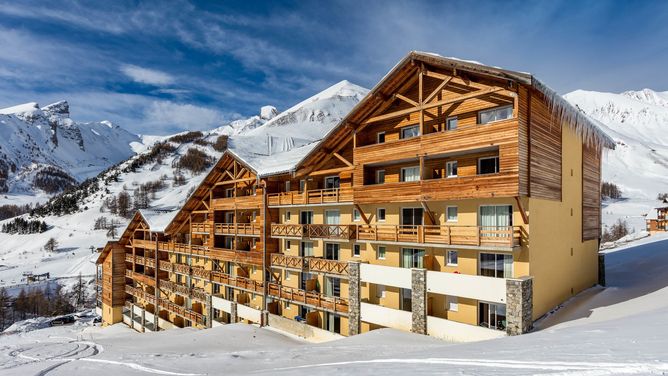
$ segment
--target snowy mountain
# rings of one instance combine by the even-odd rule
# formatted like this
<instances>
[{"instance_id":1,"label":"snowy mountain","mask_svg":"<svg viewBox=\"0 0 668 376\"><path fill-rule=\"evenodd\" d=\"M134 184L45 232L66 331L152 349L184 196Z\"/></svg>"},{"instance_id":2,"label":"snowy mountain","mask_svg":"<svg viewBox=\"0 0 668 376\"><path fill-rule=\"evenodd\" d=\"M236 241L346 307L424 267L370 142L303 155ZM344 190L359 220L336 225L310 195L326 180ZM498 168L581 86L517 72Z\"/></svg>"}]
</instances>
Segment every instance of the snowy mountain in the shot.
<instances>
[{"instance_id":1,"label":"snowy mountain","mask_svg":"<svg viewBox=\"0 0 668 376\"><path fill-rule=\"evenodd\" d=\"M207 172L195 173L179 167L179 159L191 149L197 149L217 160L223 153L213 148L213 144L220 135L229 136L228 147L231 151L249 160L283 160L279 153L289 153L293 158L297 158L312 147L340 121L366 94L368 90L348 82L343 81L281 113L271 106L265 106L260 111L260 115L237 121L189 138L187 132L178 135L161 137L143 137L143 144L134 145L136 150L145 149L97 176L92 185L64 196L77 198L78 210L66 213L53 212L42 218L50 227L48 231L38 234L24 235L0 233L0 286L15 286L22 283L23 273L29 271L36 274L50 272L52 277L63 278L60 282L64 284L75 280L80 272L86 276L93 276L96 254L91 253L90 248L104 245L108 239L106 229L93 229L96 218L105 217L108 223L114 221L119 232L125 228L129 219L112 213L105 202L125 191L132 197L144 187L159 181L160 188L153 192L148 209L154 213L154 219L163 223L173 217L195 187L199 185ZM58 241L60 252L46 253L42 248L51 236ZM60 198L59 195L46 204L46 208L60 208ZM9 119L26 124L24 120L12 115ZM273 151L269 153L269 145L273 145ZM38 116L43 116L34 106ZM0 221L0 225L9 221Z\"/></svg>"},{"instance_id":2,"label":"snowy mountain","mask_svg":"<svg viewBox=\"0 0 668 376\"><path fill-rule=\"evenodd\" d=\"M69 105L65 100L40 108L37 103L29 103L0 110L0 193L21 194L29 195L41 192L49 194L57 193L63 188L77 183L96 175L105 169L134 155L131 144L140 142L139 137L108 121L84 123L76 122L70 118Z\"/></svg>"},{"instance_id":3,"label":"snowy mountain","mask_svg":"<svg viewBox=\"0 0 668 376\"><path fill-rule=\"evenodd\" d=\"M638 230L645 228L645 219L642 214L652 214L653 208L661 204L656 198L658 194L668 192L668 92L658 92L648 89L638 91L628 91L620 94L578 90L564 95L565 99L577 106L590 116L602 123L601 127L617 142L616 150L605 152L603 168L603 180L617 184L621 189L625 200L606 202L603 211L604 223L610 224L620 217L624 218Z\"/></svg>"}]
</instances>

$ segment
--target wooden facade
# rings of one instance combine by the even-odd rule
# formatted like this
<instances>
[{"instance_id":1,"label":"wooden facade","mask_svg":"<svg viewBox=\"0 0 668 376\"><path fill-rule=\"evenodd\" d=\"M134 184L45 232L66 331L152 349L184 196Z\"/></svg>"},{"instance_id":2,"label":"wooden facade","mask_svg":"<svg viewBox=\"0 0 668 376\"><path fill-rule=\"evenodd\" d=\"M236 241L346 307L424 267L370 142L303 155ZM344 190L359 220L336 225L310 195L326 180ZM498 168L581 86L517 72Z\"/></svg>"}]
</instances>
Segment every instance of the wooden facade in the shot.
<instances>
[{"instance_id":1,"label":"wooden facade","mask_svg":"<svg viewBox=\"0 0 668 376\"><path fill-rule=\"evenodd\" d=\"M532 238L529 226L533 208L553 207L555 221L572 220L559 217L563 205L578 205L582 216L581 232L577 234L578 246L595 254L600 234L600 173L602 147L611 147L611 140L579 136L574 142L567 135L583 131L563 108L559 109L530 75L412 52L383 79L291 172L264 176L230 152L226 152L165 229L154 229L139 216L128 228L119 242L125 249L125 299L176 325L210 326L212 321L229 322L232 316L212 309L211 297L290 318L300 318L310 324L343 334L349 307L348 290L349 260L394 267L417 267L435 271L480 275L484 256L506 254L512 258L513 277L521 277L546 251L531 246L542 242ZM478 300L461 299L464 314L444 311L446 297L431 294L428 312L440 318L478 325ZM364 296L398 310L403 303L400 289L387 289L387 295L377 295L380 287L365 285ZM565 151L581 153L581 172L565 172ZM531 223L536 234L551 225L540 220ZM452 250L461 254L461 266L449 258ZM409 266L406 252L417 255ZM577 195L569 187L579 183ZM367 323L364 331L378 327ZM579 181L564 180L577 175Z\"/></svg>"}]
</instances>

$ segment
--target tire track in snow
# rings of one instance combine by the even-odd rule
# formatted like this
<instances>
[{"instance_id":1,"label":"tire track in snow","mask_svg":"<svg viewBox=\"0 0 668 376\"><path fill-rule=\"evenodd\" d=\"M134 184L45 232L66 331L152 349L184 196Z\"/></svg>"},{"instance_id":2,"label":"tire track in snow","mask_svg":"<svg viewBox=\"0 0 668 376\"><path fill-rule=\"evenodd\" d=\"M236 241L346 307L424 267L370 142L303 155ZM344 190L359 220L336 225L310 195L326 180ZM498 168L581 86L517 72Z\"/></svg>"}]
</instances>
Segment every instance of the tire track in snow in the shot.
<instances>
[{"instance_id":1,"label":"tire track in snow","mask_svg":"<svg viewBox=\"0 0 668 376\"><path fill-rule=\"evenodd\" d=\"M348 365L369 364L425 364L463 366L501 369L511 369L533 371L551 371L550 375L556 376L577 375L596 376L628 374L650 374L665 375L668 371L668 363L636 363L584 362L537 361L497 360L448 358L426 358L422 359L381 359L325 363L262 370L257 372L276 371L291 371L299 369L326 367L336 367Z\"/></svg>"}]
</instances>

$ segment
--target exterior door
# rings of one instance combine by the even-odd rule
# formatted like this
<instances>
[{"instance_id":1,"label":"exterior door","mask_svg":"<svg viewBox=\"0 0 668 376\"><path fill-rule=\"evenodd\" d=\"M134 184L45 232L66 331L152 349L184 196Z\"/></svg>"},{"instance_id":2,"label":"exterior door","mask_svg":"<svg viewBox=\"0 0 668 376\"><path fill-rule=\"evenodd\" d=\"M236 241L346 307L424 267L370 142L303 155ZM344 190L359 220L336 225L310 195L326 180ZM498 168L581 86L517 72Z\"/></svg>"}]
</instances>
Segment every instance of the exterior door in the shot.
<instances>
[{"instance_id":1,"label":"exterior door","mask_svg":"<svg viewBox=\"0 0 668 376\"><path fill-rule=\"evenodd\" d=\"M402 225L406 226L423 225L423 208L402 208Z\"/></svg>"},{"instance_id":2,"label":"exterior door","mask_svg":"<svg viewBox=\"0 0 668 376\"><path fill-rule=\"evenodd\" d=\"M492 329L505 330L506 326L506 306L502 304L489 303L479 302L479 325L485 327Z\"/></svg>"},{"instance_id":3,"label":"exterior door","mask_svg":"<svg viewBox=\"0 0 668 376\"><path fill-rule=\"evenodd\" d=\"M481 227L481 236L488 237L505 237L509 235L498 233L498 231L503 231L508 230L511 225L512 227L512 206L508 205L489 205L480 207L480 217L479 224Z\"/></svg>"},{"instance_id":4,"label":"exterior door","mask_svg":"<svg viewBox=\"0 0 668 376\"><path fill-rule=\"evenodd\" d=\"M313 222L313 212L311 211L302 211L300 214L300 224L312 224Z\"/></svg>"}]
</instances>

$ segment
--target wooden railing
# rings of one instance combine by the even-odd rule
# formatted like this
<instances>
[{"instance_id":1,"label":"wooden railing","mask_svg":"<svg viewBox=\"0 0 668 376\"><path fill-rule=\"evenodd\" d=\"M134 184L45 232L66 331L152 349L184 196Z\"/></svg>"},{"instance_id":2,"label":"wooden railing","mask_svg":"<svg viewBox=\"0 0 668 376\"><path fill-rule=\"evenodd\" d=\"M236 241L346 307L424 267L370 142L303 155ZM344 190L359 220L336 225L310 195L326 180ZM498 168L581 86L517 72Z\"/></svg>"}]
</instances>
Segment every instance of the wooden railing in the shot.
<instances>
[{"instance_id":1,"label":"wooden railing","mask_svg":"<svg viewBox=\"0 0 668 376\"><path fill-rule=\"evenodd\" d=\"M263 199L262 195L245 195L234 197L213 199L212 202L214 209L220 210L224 210L238 208L240 209L261 208Z\"/></svg>"},{"instance_id":2,"label":"wooden railing","mask_svg":"<svg viewBox=\"0 0 668 376\"><path fill-rule=\"evenodd\" d=\"M323 259L323 258L312 258L308 258L308 267L309 271L314 272L330 273L335 274L348 275L348 263L343 261Z\"/></svg>"},{"instance_id":3,"label":"wooden railing","mask_svg":"<svg viewBox=\"0 0 668 376\"><path fill-rule=\"evenodd\" d=\"M328 189L310 190L302 192L295 191L267 194L268 206L299 205L324 204L331 204L353 202L353 193L352 188L334 188L332 189Z\"/></svg>"},{"instance_id":4,"label":"wooden railing","mask_svg":"<svg viewBox=\"0 0 668 376\"><path fill-rule=\"evenodd\" d=\"M138 239L132 239L132 242L133 246L148 249L155 249L155 241L150 240Z\"/></svg>"},{"instance_id":5,"label":"wooden railing","mask_svg":"<svg viewBox=\"0 0 668 376\"><path fill-rule=\"evenodd\" d=\"M195 255L218 260L248 264L261 266L263 262L262 252L237 250L218 248L210 248L207 246L202 246L190 245L172 242L159 242L159 250L164 251L189 255Z\"/></svg>"},{"instance_id":6,"label":"wooden railing","mask_svg":"<svg viewBox=\"0 0 668 376\"><path fill-rule=\"evenodd\" d=\"M520 226L488 227L476 226L454 226L422 225L409 226L405 225L356 225L357 240L389 242L402 242L426 244L457 245L489 246L510 247L520 245L521 234Z\"/></svg>"},{"instance_id":7,"label":"wooden railing","mask_svg":"<svg viewBox=\"0 0 668 376\"><path fill-rule=\"evenodd\" d=\"M311 291L307 291L286 286L275 283L268 283L268 294L274 297L289 301L308 305L338 313L344 315L348 315L348 300L344 298L327 296L323 294Z\"/></svg>"},{"instance_id":8,"label":"wooden railing","mask_svg":"<svg viewBox=\"0 0 668 376\"><path fill-rule=\"evenodd\" d=\"M210 227L211 227L210 223L204 222L200 223L192 223L191 226L191 231L194 233L206 233L206 234L210 233Z\"/></svg>"},{"instance_id":9,"label":"wooden railing","mask_svg":"<svg viewBox=\"0 0 668 376\"><path fill-rule=\"evenodd\" d=\"M262 225L253 223L216 223L214 227L215 234L225 234L248 235L261 235L262 231Z\"/></svg>"},{"instance_id":10,"label":"wooden railing","mask_svg":"<svg viewBox=\"0 0 668 376\"><path fill-rule=\"evenodd\" d=\"M271 224L271 236L299 237L303 237L323 239L334 239L347 240L355 238L356 225L340 225L318 224L299 225L291 224Z\"/></svg>"},{"instance_id":11,"label":"wooden railing","mask_svg":"<svg viewBox=\"0 0 668 376\"><path fill-rule=\"evenodd\" d=\"M178 315L186 319L204 326L205 324L204 316L201 314L172 302L167 299L159 299L160 307L161 308Z\"/></svg>"},{"instance_id":12,"label":"wooden railing","mask_svg":"<svg viewBox=\"0 0 668 376\"><path fill-rule=\"evenodd\" d=\"M259 281L253 280L249 278L237 276L232 276L228 274L218 271L211 271L211 281L217 283L234 287L236 287L258 293L263 293L263 282Z\"/></svg>"},{"instance_id":13,"label":"wooden railing","mask_svg":"<svg viewBox=\"0 0 668 376\"><path fill-rule=\"evenodd\" d=\"M286 255L277 253L273 253L275 254L271 254L271 266L289 268L301 270L305 270L308 264L303 257Z\"/></svg>"},{"instance_id":14,"label":"wooden railing","mask_svg":"<svg viewBox=\"0 0 668 376\"><path fill-rule=\"evenodd\" d=\"M171 292L179 294L183 296L189 297L204 303L206 303L207 299L207 293L203 289L195 288L196 287L190 288L187 286L175 283L171 281L165 280L160 280L160 287L165 289Z\"/></svg>"}]
</instances>

